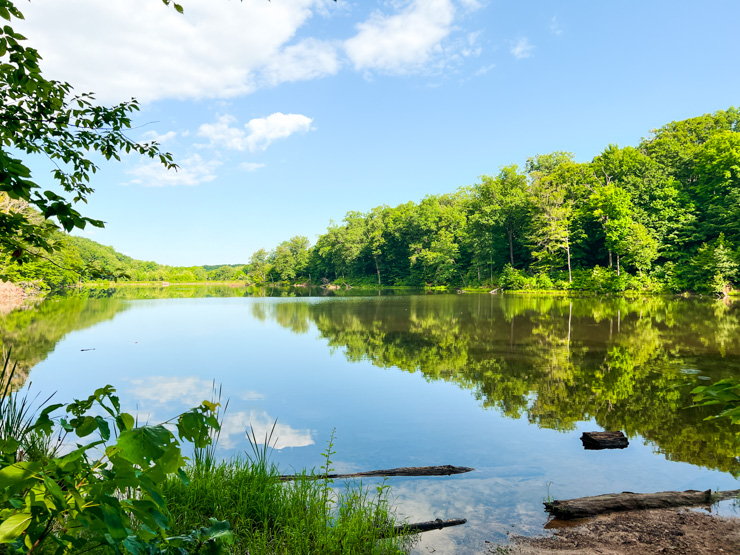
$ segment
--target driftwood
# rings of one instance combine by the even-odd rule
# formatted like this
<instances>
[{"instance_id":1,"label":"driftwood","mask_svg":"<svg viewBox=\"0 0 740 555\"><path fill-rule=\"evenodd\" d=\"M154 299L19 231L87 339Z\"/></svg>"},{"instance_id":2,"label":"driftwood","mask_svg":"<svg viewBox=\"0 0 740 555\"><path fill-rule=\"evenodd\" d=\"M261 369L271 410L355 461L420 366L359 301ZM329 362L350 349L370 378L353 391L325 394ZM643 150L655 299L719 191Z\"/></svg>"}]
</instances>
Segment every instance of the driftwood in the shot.
<instances>
[{"instance_id":1,"label":"driftwood","mask_svg":"<svg viewBox=\"0 0 740 555\"><path fill-rule=\"evenodd\" d=\"M327 479L339 479L361 477L418 476L446 476L465 473L476 470L468 467L460 467L447 465L441 466L408 467L344 474L321 474L312 476L290 475L284 475L279 478L284 481L294 480L300 478Z\"/></svg>"},{"instance_id":2,"label":"driftwood","mask_svg":"<svg viewBox=\"0 0 740 555\"><path fill-rule=\"evenodd\" d=\"M620 431L616 432L584 432L580 439L583 443L584 449L590 450L611 449L622 449L628 447L629 443L625 435Z\"/></svg>"},{"instance_id":3,"label":"driftwood","mask_svg":"<svg viewBox=\"0 0 740 555\"><path fill-rule=\"evenodd\" d=\"M606 513L631 510L656 509L682 506L703 505L738 496L740 490L722 491L712 494L711 490L701 491L691 490L681 492L671 491L643 494L627 492L566 500L556 500L544 503L546 510L556 517L564 520L582 518Z\"/></svg>"},{"instance_id":4,"label":"driftwood","mask_svg":"<svg viewBox=\"0 0 740 555\"><path fill-rule=\"evenodd\" d=\"M396 526L393 529L393 534L406 533L418 533L466 524L467 520L465 519L453 519L447 520L435 519L437 520L416 523L412 523ZM381 533L381 537L389 534L385 533Z\"/></svg>"}]
</instances>

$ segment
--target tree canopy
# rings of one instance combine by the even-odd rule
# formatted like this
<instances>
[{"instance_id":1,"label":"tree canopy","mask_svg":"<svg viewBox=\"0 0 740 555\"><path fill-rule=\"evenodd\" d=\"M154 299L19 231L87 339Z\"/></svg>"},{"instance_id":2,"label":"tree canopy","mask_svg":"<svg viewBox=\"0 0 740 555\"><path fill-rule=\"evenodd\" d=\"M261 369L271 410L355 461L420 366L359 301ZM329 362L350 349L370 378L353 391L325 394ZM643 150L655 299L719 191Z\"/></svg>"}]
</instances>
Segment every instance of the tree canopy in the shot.
<instances>
[{"instance_id":1,"label":"tree canopy","mask_svg":"<svg viewBox=\"0 0 740 555\"><path fill-rule=\"evenodd\" d=\"M16 261L25 262L36 256L55 251L56 245L51 233L57 224L64 230L83 229L88 225L103 227L104 222L81 214L76 207L77 203L84 202L93 191L92 177L99 170L91 155L96 154L107 160L119 160L123 153L135 152L159 161L166 169L177 169L171 155L161 150L156 142L138 143L125 134L132 126L132 115L140 109L136 99L110 106L98 106L92 93L75 93L70 83L45 78L40 68L41 55L33 48L25 45L26 38L12 29L12 21L23 19L23 13L9 0L0 0L0 18L8 22L0 30L0 252L7 254ZM52 162L51 180L41 179L32 174L30 161L35 157L43 157ZM182 6L169 0L163 0L164 4L171 5L179 12L183 11Z\"/></svg>"}]
</instances>

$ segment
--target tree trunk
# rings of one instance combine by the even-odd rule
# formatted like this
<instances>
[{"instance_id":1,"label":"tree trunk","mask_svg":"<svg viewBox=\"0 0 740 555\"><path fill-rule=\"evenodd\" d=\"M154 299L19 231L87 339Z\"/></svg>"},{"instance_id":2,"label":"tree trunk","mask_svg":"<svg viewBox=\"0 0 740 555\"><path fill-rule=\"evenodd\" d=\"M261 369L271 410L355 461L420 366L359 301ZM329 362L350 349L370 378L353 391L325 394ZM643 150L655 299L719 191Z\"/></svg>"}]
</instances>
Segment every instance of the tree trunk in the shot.
<instances>
[{"instance_id":1,"label":"tree trunk","mask_svg":"<svg viewBox=\"0 0 740 555\"><path fill-rule=\"evenodd\" d=\"M568 330L567 343L568 359L570 359L570 351L571 353L570 346L571 337L572 315L572 309L573 305L572 301L570 301L569 305L569 309Z\"/></svg>"},{"instance_id":2,"label":"tree trunk","mask_svg":"<svg viewBox=\"0 0 740 555\"><path fill-rule=\"evenodd\" d=\"M629 446L628 438L620 431L618 432L584 432L581 437L584 449L590 450L613 449L623 449Z\"/></svg>"},{"instance_id":3,"label":"tree trunk","mask_svg":"<svg viewBox=\"0 0 740 555\"><path fill-rule=\"evenodd\" d=\"M375 266L376 264L376 269L378 277L378 283L380 287L381 285L381 274L379 268L377 257L374 256Z\"/></svg>"},{"instance_id":4,"label":"tree trunk","mask_svg":"<svg viewBox=\"0 0 740 555\"><path fill-rule=\"evenodd\" d=\"M319 474L306 476L298 475L283 475L279 477L283 481L289 481L301 478L318 479L340 479L360 477L414 476L446 476L467 473L476 469L468 467L460 467L449 465L441 466L407 467L362 472L346 474Z\"/></svg>"},{"instance_id":5,"label":"tree trunk","mask_svg":"<svg viewBox=\"0 0 740 555\"><path fill-rule=\"evenodd\" d=\"M671 491L643 494L639 494L628 492L567 500L557 500L545 502L546 510L558 518L565 519L571 519L582 518L605 513L630 510L653 509L682 506L701 505L709 505L718 500L736 497L740 490L718 492L713 495L710 490L702 491L688 490L683 492Z\"/></svg>"},{"instance_id":6,"label":"tree trunk","mask_svg":"<svg viewBox=\"0 0 740 555\"><path fill-rule=\"evenodd\" d=\"M466 524L467 520L465 519L452 519L444 521L440 519L432 521L413 523L395 526L393 529L393 534L406 533L419 533L434 530L442 529L448 527ZM381 531L381 537L386 537L385 533Z\"/></svg>"},{"instance_id":7,"label":"tree trunk","mask_svg":"<svg viewBox=\"0 0 740 555\"><path fill-rule=\"evenodd\" d=\"M569 283L573 283L572 282L571 259L569 243L568 237L566 235L566 246L567 260L569 279Z\"/></svg>"},{"instance_id":8,"label":"tree trunk","mask_svg":"<svg viewBox=\"0 0 740 555\"><path fill-rule=\"evenodd\" d=\"M616 255L617 267L617 275L620 276L620 258L619 254Z\"/></svg>"},{"instance_id":9,"label":"tree trunk","mask_svg":"<svg viewBox=\"0 0 740 555\"><path fill-rule=\"evenodd\" d=\"M609 257L609 268L612 268L613 266L612 255L612 251L610 250L608 251Z\"/></svg>"},{"instance_id":10,"label":"tree trunk","mask_svg":"<svg viewBox=\"0 0 740 555\"><path fill-rule=\"evenodd\" d=\"M508 233L510 252L510 263L513 269L514 264L513 255L513 230L509 228Z\"/></svg>"}]
</instances>

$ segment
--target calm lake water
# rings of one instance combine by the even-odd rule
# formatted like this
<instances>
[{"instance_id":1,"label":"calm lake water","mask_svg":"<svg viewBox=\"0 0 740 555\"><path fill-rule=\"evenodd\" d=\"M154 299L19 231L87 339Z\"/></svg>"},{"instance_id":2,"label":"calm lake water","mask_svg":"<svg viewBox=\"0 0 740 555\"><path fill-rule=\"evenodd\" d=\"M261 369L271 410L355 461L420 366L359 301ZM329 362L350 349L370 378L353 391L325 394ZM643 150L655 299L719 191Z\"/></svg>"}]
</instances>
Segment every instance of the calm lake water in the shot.
<instances>
[{"instance_id":1,"label":"calm lake water","mask_svg":"<svg viewBox=\"0 0 740 555\"><path fill-rule=\"evenodd\" d=\"M286 471L323 465L322 453L335 429L333 465L338 472L446 464L474 467L476 472L452 477L389 479L400 514L412 521L467 517L464 527L424 534L418 552L462 553L486 551L486 542L505 542L509 534L540 534L548 519L541 505L544 497L568 498L612 492L739 488L740 458L737 429L724 420L703 420L711 411L689 407L691 388L727 377L740 378L740 305L705 299L648 298L636 300L463 294L303 297L252 297L242 288L130 289L88 291L87 296L47 300L34 309L0 315L0 338L36 391L56 391L59 402L85 396L109 382L117 388L125 410L139 415L139 421L160 422L210 397L214 380L230 400L219 447L226 458L248 449L244 431L250 424L261 438L277 418L277 446L272 458ZM585 451L579 439L582 431L623 430L631 442L625 450ZM737 510L730 502L719 509L724 513Z\"/></svg>"}]
</instances>

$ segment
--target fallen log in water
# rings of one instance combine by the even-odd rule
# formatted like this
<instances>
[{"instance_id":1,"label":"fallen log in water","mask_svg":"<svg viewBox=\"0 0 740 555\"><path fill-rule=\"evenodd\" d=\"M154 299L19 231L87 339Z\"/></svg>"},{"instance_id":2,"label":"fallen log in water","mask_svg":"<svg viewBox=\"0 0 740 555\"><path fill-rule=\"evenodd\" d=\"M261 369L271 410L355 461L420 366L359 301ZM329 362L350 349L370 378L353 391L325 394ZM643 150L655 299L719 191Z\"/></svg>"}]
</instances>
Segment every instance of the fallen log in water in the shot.
<instances>
[{"instance_id":1,"label":"fallen log in water","mask_svg":"<svg viewBox=\"0 0 740 555\"><path fill-rule=\"evenodd\" d=\"M383 470L378 470L363 472L344 474L322 474L310 476L296 475L286 475L280 476L280 480L287 481L302 478L325 479L340 479L362 477L419 476L446 476L465 473L475 470L474 468L445 465L441 466L405 467Z\"/></svg>"},{"instance_id":2,"label":"fallen log in water","mask_svg":"<svg viewBox=\"0 0 740 555\"><path fill-rule=\"evenodd\" d=\"M435 519L437 520L415 523L410 523L393 527L393 534L406 533L418 533L466 524L467 520L465 519L453 519L447 520ZM380 536L385 536L389 534L384 533Z\"/></svg>"},{"instance_id":3,"label":"fallen log in water","mask_svg":"<svg viewBox=\"0 0 740 555\"><path fill-rule=\"evenodd\" d=\"M629 443L627 437L620 431L615 432L584 432L581 437L581 441L583 442L584 449L590 450L611 449L622 449L628 447Z\"/></svg>"},{"instance_id":4,"label":"fallen log in water","mask_svg":"<svg viewBox=\"0 0 740 555\"><path fill-rule=\"evenodd\" d=\"M564 520L582 518L612 512L685 506L710 504L714 502L735 497L740 494L740 490L720 491L712 494L711 490L701 491L691 490L681 492L671 491L643 494L627 492L566 500L556 500L544 503L546 510L556 517Z\"/></svg>"}]
</instances>

